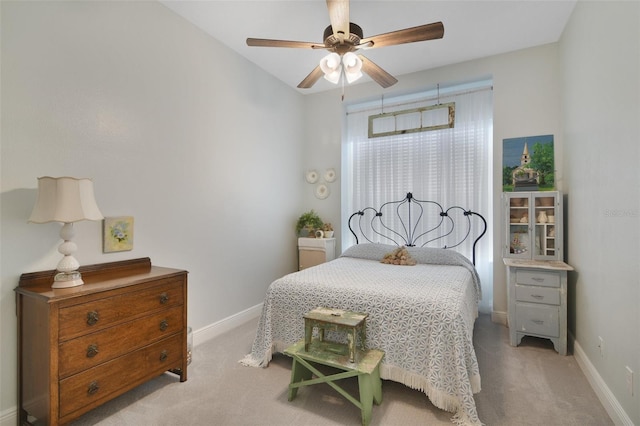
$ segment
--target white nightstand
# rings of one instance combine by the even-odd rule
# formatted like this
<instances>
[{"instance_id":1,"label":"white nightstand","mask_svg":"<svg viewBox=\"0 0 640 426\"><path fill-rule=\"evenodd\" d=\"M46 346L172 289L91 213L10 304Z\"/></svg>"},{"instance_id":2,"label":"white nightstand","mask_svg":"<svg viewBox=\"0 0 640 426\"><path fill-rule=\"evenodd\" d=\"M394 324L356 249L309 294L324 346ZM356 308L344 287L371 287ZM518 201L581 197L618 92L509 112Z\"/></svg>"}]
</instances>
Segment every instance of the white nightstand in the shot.
<instances>
[{"instance_id":1,"label":"white nightstand","mask_svg":"<svg viewBox=\"0 0 640 426\"><path fill-rule=\"evenodd\" d=\"M335 238L302 238L298 238L299 262L299 270L304 269L335 259L335 246L336 242Z\"/></svg>"},{"instance_id":2,"label":"white nightstand","mask_svg":"<svg viewBox=\"0 0 640 426\"><path fill-rule=\"evenodd\" d=\"M567 349L567 271L572 271L573 267L561 261L544 261L504 258L503 260L508 270L508 313L510 340L511 346L517 346L525 335L550 339L559 355L566 355Z\"/></svg>"}]
</instances>

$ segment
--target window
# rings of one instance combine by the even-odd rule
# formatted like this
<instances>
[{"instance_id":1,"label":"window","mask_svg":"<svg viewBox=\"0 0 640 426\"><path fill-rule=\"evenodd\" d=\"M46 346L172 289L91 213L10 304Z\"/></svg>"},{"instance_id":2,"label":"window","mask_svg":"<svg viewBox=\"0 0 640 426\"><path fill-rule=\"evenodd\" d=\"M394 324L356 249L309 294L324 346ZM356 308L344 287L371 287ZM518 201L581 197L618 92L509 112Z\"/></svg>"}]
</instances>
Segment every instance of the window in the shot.
<instances>
[{"instance_id":1,"label":"window","mask_svg":"<svg viewBox=\"0 0 640 426\"><path fill-rule=\"evenodd\" d=\"M347 222L350 214L367 206L380 207L384 202L401 199L410 191L417 199L437 201L445 208L456 205L481 213L490 225L492 201L490 181L491 173L493 114L491 81L484 81L471 85L454 87L438 92L424 93L384 101L384 107L370 103L349 106L347 110L346 135L343 145L342 191L343 195L342 240L344 249L356 242L349 232ZM455 126L450 128L369 138L368 133L369 116L389 112L414 109L436 104L455 102ZM492 247L490 228L478 248L477 267L483 283L483 301L492 301L491 279ZM420 120L420 114L405 114L403 126L420 127L421 123L410 120ZM470 258L472 241L460 250ZM391 122L389 132L398 124ZM384 132L385 128L377 128L378 132Z\"/></svg>"}]
</instances>

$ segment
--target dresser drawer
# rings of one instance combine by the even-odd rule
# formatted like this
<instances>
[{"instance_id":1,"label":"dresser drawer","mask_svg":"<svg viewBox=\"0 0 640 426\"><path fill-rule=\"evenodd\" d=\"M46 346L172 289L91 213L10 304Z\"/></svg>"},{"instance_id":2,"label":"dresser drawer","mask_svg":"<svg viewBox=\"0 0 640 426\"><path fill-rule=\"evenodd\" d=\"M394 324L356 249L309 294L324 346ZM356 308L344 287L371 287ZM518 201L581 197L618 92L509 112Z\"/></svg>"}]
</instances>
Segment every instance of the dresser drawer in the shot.
<instances>
[{"instance_id":1,"label":"dresser drawer","mask_svg":"<svg viewBox=\"0 0 640 426\"><path fill-rule=\"evenodd\" d=\"M532 270L524 270L518 269L516 272L516 284L524 284L540 286L551 287L560 287L560 274L556 272Z\"/></svg>"},{"instance_id":2,"label":"dresser drawer","mask_svg":"<svg viewBox=\"0 0 640 426\"><path fill-rule=\"evenodd\" d=\"M90 368L143 346L184 330L186 326L183 322L183 306L178 306L158 313L96 332L63 342L59 346L59 377L63 378L86 369Z\"/></svg>"},{"instance_id":3,"label":"dresser drawer","mask_svg":"<svg viewBox=\"0 0 640 426\"><path fill-rule=\"evenodd\" d=\"M62 341L88 333L92 333L133 319L155 310L184 304L183 280L176 278L159 281L157 285L150 288L95 300L79 305L61 308L59 315L59 340Z\"/></svg>"},{"instance_id":4,"label":"dresser drawer","mask_svg":"<svg viewBox=\"0 0 640 426\"><path fill-rule=\"evenodd\" d=\"M550 337L559 337L559 307L549 305L516 303L515 312L516 310L516 327L517 331Z\"/></svg>"},{"instance_id":5,"label":"dresser drawer","mask_svg":"<svg viewBox=\"0 0 640 426\"><path fill-rule=\"evenodd\" d=\"M88 405L94 406L114 397L149 378L154 374L160 374L168 369L180 367L185 349L183 345L183 334L179 333L166 339L90 369L60 381L59 385L60 405L60 418L66 416Z\"/></svg>"},{"instance_id":6,"label":"dresser drawer","mask_svg":"<svg viewBox=\"0 0 640 426\"><path fill-rule=\"evenodd\" d=\"M559 305L561 300L560 295L560 288L529 286L515 285L516 300L518 301L547 304Z\"/></svg>"}]
</instances>

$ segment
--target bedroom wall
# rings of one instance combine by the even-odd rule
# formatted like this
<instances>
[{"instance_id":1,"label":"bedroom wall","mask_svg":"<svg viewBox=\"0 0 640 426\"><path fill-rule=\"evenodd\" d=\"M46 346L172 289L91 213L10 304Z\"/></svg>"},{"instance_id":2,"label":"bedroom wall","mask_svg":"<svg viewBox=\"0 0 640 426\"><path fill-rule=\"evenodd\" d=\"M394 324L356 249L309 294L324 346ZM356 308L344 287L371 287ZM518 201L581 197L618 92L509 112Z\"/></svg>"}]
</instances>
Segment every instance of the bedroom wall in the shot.
<instances>
[{"instance_id":1,"label":"bedroom wall","mask_svg":"<svg viewBox=\"0 0 640 426\"><path fill-rule=\"evenodd\" d=\"M501 228L500 191L502 155L502 140L510 137L551 133L555 135L556 176L558 189L565 191L566 259L577 270L569 275L569 332L575 340L573 352L610 415L619 424L640 424L640 333L640 225L640 174L636 172L640 159L640 44L640 2L578 2L561 42L403 76L397 85L384 91L372 83L347 87L344 103L340 101L340 90L304 97L309 121L315 120L313 126L307 127L307 151L314 155L305 157L307 167L318 163L318 158L336 160L339 147L321 143L338 137L344 104L414 91L430 89L439 84L492 77L494 82L494 186L493 237L494 249L492 314L494 321L506 323L506 279L500 255ZM315 200L312 194L305 194L307 206L326 210L329 216L340 217L336 186L328 200ZM634 370L633 397L627 389L625 365ZM605 349L601 357L597 336L604 337Z\"/></svg>"},{"instance_id":2,"label":"bedroom wall","mask_svg":"<svg viewBox=\"0 0 640 426\"><path fill-rule=\"evenodd\" d=\"M189 269L189 321L194 328L205 327L260 303L270 280L296 268L295 238L287 238L300 212L313 208L335 225L340 223L340 180L330 185L331 196L319 201L303 178L304 170L335 167L339 174L343 104L380 97L384 91L371 82L346 88L345 103L341 102L339 91L302 96L244 60L155 2L0 2L0 6L1 80L0 186L0 424L15 411L15 306L13 290L21 273L56 267L59 226L25 224L35 200L37 176L67 174L94 178L99 206L106 216L132 215L136 218L134 251L116 254L101 254L100 223L83 222L78 225L79 262L86 264L149 256L155 264ZM500 255L500 189L502 138L551 133L556 134L556 158L560 188L567 193L568 261L578 269L571 284L570 330L595 370L635 424L640 424L638 378L640 345L637 330L640 323L638 177L633 171L638 162L638 80L638 2L631 2L611 8L599 2L579 2L562 42L404 76L384 96L428 89L440 84L491 77L494 81L494 210L491 214L494 246L492 295L483 300L497 322L506 322L506 281ZM635 397L628 397L621 366L630 365L635 373ZM601 359L593 342L602 335L608 349ZM612 205L610 209L592 203L600 197ZM585 167L599 179L584 179Z\"/></svg>"},{"instance_id":3,"label":"bedroom wall","mask_svg":"<svg viewBox=\"0 0 640 426\"><path fill-rule=\"evenodd\" d=\"M602 398L612 403L605 405L618 424L640 424L640 216L640 143L640 2L578 2L561 39L562 87L564 135L564 163L567 210L568 262L577 269L570 276L570 325L575 335L575 354L584 360L583 366ZM634 371L633 397L627 387L625 365ZM604 339L604 349L601 356L598 336Z\"/></svg>"},{"instance_id":4,"label":"bedroom wall","mask_svg":"<svg viewBox=\"0 0 640 426\"><path fill-rule=\"evenodd\" d=\"M302 195L301 142L303 135L302 96L211 38L157 2L5 2L0 2L1 24L1 161L0 410L0 423L15 424L16 388L16 326L14 290L21 273L54 268L58 261L59 224L26 224L36 197L37 177L67 175L94 178L97 203L105 216L132 215L135 219L134 250L106 255L101 252L101 222L77 223L78 258L82 265L148 256L157 265L188 269L189 273L189 322L196 331L261 303L268 285L275 278L296 269L297 257L293 233Z\"/></svg>"},{"instance_id":5,"label":"bedroom wall","mask_svg":"<svg viewBox=\"0 0 640 426\"><path fill-rule=\"evenodd\" d=\"M556 166L562 165L562 132L560 110L560 87L558 51L557 43L541 46L402 76L397 84L385 91L372 82L346 87L344 103L339 90L305 96L307 119L304 161L307 169L322 162L334 164L340 157L339 139L342 131L345 105L395 95L434 89L437 84L446 85L493 78L494 119L493 140L493 212L482 212L489 220L489 235L493 236L493 241L484 240L484 244L493 243L493 262L486 266L493 281L483 282L483 300L480 307L483 312L491 312L494 321L506 324L507 316L506 274L501 255L501 240L502 236L500 200L502 175L502 139L521 136L555 134ZM320 210L337 222L340 217L339 186L334 183L331 196L325 200L317 200L309 190L303 200L309 208ZM558 188L562 189L563 170L559 169L556 175ZM336 235L347 232L343 229ZM485 245L482 250L491 249Z\"/></svg>"}]
</instances>

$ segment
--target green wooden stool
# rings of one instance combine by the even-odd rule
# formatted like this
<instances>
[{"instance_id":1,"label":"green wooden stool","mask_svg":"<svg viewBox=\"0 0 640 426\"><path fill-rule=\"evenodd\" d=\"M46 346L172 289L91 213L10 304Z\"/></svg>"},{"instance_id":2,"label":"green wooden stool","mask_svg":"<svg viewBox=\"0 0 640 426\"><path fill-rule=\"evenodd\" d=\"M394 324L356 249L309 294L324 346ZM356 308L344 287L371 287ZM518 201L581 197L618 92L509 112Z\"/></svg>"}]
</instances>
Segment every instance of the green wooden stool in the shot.
<instances>
[{"instance_id":1,"label":"green wooden stool","mask_svg":"<svg viewBox=\"0 0 640 426\"><path fill-rule=\"evenodd\" d=\"M361 410L363 426L367 426L371 420L373 402L378 406L382 401L382 389L379 368L385 352L375 349L371 349L362 351L358 350L357 363L350 362L349 348L345 345L328 342L311 341L306 351L304 339L287 348L284 353L292 357L293 361L288 397L290 402L296 397L298 388L321 383L326 383ZM334 382L336 381L354 376L358 377L360 401L355 398ZM311 364L319 364L336 368L344 372L326 376ZM316 378L312 378L314 374Z\"/></svg>"},{"instance_id":2,"label":"green wooden stool","mask_svg":"<svg viewBox=\"0 0 640 426\"><path fill-rule=\"evenodd\" d=\"M363 351L366 347L366 339L365 322L368 314L343 310L334 308L319 307L303 315L305 326L305 350L307 349L312 339L312 332L315 327L318 331L318 337L321 342L325 342L325 331L344 331L347 338L351 362L355 362L356 358L357 338L360 337L360 344Z\"/></svg>"}]
</instances>

